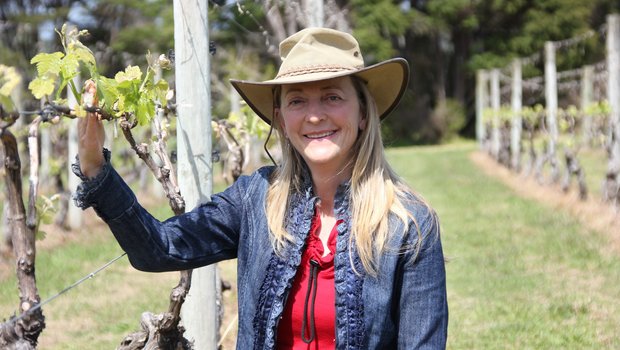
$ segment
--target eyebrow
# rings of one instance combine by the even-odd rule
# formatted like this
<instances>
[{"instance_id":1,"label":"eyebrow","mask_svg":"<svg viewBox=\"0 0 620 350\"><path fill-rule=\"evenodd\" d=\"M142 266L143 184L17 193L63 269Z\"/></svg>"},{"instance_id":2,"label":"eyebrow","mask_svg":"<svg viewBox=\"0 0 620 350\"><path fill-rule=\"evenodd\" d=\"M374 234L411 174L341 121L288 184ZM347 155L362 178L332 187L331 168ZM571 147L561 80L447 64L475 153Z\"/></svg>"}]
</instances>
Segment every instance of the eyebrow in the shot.
<instances>
[{"instance_id":1,"label":"eyebrow","mask_svg":"<svg viewBox=\"0 0 620 350\"><path fill-rule=\"evenodd\" d=\"M333 89L336 89L343 90L343 88L339 86L335 85L330 85L320 88L321 91ZM294 87L284 92L284 95L286 95L293 92L299 92L303 89Z\"/></svg>"}]
</instances>

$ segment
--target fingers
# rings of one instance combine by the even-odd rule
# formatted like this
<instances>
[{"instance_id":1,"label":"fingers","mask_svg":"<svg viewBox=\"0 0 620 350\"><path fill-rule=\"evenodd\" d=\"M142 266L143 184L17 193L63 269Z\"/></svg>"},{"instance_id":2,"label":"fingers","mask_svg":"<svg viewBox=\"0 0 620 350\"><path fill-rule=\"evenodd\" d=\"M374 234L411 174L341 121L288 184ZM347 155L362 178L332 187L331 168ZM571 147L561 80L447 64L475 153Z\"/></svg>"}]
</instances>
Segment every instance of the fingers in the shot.
<instances>
[{"instance_id":1,"label":"fingers","mask_svg":"<svg viewBox=\"0 0 620 350\"><path fill-rule=\"evenodd\" d=\"M102 151L104 145L105 135L105 131L99 115L96 113L88 112L84 118L79 118L78 123L78 151L82 173L88 177L93 177L97 175L101 169L104 163L104 159ZM88 107L96 107L98 103L96 86L95 82L91 80L87 80L84 84L84 88L82 96L82 104Z\"/></svg>"},{"instance_id":2,"label":"fingers","mask_svg":"<svg viewBox=\"0 0 620 350\"><path fill-rule=\"evenodd\" d=\"M84 104L88 107L97 107L98 105L97 88L95 83L93 80L89 79L84 83L84 87L83 89L84 91L82 95L82 104Z\"/></svg>"},{"instance_id":3,"label":"fingers","mask_svg":"<svg viewBox=\"0 0 620 350\"><path fill-rule=\"evenodd\" d=\"M93 137L95 140L103 145L104 133L103 125L101 121L101 116L97 113L91 112L87 112L86 118L82 118L84 128L85 136ZM98 106L97 89L95 82L92 80L87 80L84 84L84 90L82 96L82 104L92 108Z\"/></svg>"}]
</instances>

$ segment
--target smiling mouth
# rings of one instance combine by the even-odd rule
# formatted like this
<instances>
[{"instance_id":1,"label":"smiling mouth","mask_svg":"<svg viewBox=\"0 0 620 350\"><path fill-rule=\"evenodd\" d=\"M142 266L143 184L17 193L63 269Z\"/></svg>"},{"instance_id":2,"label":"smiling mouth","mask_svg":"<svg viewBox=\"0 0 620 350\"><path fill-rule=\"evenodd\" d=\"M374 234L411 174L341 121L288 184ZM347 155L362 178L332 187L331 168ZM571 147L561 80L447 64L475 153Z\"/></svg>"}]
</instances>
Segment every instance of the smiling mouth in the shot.
<instances>
[{"instance_id":1,"label":"smiling mouth","mask_svg":"<svg viewBox=\"0 0 620 350\"><path fill-rule=\"evenodd\" d=\"M324 132L311 134L306 134L305 137L311 139L318 139L327 137L332 135L336 132L334 131L328 131Z\"/></svg>"}]
</instances>

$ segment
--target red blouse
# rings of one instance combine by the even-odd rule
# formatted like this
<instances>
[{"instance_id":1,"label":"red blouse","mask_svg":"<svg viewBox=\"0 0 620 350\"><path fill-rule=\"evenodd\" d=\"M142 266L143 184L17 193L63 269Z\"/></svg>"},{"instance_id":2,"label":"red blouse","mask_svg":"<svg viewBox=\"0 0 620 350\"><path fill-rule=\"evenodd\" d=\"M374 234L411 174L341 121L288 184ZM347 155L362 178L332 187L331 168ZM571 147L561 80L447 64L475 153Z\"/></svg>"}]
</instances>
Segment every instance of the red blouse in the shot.
<instances>
[{"instance_id":1,"label":"red blouse","mask_svg":"<svg viewBox=\"0 0 620 350\"><path fill-rule=\"evenodd\" d=\"M319 236L321 225L321 221L317 211L315 211L305 251L302 256L301 263L290 291L284 311L278 327L277 350L302 350L335 349L335 297L334 274L334 253L336 249L337 227L341 220L337 221L330 234L327 245L331 253L324 256L324 248Z\"/></svg>"}]
</instances>

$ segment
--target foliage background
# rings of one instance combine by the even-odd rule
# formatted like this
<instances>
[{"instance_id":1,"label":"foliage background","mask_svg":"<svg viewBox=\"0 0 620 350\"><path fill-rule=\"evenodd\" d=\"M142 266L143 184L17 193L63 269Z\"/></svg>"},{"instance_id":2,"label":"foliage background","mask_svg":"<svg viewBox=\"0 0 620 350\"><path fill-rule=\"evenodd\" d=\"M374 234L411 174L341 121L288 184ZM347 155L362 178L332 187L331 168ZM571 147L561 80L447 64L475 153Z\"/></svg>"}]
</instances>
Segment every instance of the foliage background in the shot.
<instances>
[{"instance_id":1,"label":"foliage background","mask_svg":"<svg viewBox=\"0 0 620 350\"><path fill-rule=\"evenodd\" d=\"M325 0L326 25L351 31L360 41L368 65L396 55L407 58L412 66L411 81L404 100L391 118L385 121L386 139L392 144L438 143L455 135L474 136L474 82L476 69L504 66L514 57L525 57L542 50L545 41L566 39L603 26L607 15L620 9L620 3L612 0L583 1L579 0L414 0L404 1L378 0ZM89 30L91 34L84 42L94 51L103 75L110 76L128 65L145 64L145 52L168 54L173 47L173 4L166 0L34 0L30 1L8 0L0 3L0 64L18 67L26 77L26 85L34 73L29 61L36 53L57 51L60 44L52 31L68 21ZM230 111L228 78L260 79L272 78L277 64L277 44L281 38L305 26L303 14L291 15L300 1L210 1L210 35L217 48L212 64L212 89L214 118L225 118ZM574 51L559 56L558 68L579 65L603 54L604 43L592 39ZM38 104L28 96L29 104Z\"/></svg>"}]
</instances>

